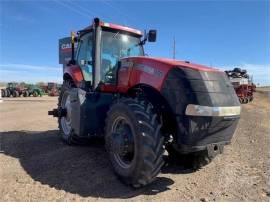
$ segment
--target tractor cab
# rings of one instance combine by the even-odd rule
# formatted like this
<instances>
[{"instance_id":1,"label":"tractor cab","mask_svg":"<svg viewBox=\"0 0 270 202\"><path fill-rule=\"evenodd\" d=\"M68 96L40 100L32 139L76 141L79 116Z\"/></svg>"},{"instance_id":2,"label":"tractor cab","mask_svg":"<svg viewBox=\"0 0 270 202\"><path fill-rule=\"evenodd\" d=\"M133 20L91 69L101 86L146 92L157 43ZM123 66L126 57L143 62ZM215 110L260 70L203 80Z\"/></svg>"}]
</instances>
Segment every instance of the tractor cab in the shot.
<instances>
[{"instance_id":1,"label":"tractor cab","mask_svg":"<svg viewBox=\"0 0 270 202\"><path fill-rule=\"evenodd\" d=\"M66 66L67 72L70 67L73 66L79 67L82 73L83 78L80 78L94 89L100 84L115 84L117 72L119 67L119 62L121 58L140 56L144 56L144 51L143 46L147 40L153 43L156 39L156 30L151 30L143 37L141 31L127 27L114 24L101 22L97 17L91 26L77 32L77 37L72 33L71 42L71 59Z\"/></svg>"},{"instance_id":2,"label":"tractor cab","mask_svg":"<svg viewBox=\"0 0 270 202\"><path fill-rule=\"evenodd\" d=\"M17 83L16 83L12 82L14 83L11 82L7 84L7 87L10 88L17 88L15 87L19 84Z\"/></svg>"}]
</instances>

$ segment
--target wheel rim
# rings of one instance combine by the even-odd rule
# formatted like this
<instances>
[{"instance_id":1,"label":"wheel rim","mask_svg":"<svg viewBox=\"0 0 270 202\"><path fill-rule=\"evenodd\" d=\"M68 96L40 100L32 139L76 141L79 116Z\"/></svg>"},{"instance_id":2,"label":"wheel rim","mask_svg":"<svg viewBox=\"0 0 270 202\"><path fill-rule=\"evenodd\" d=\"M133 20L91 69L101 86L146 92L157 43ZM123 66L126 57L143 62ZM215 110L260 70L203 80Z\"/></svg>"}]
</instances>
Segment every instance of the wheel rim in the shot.
<instances>
[{"instance_id":1,"label":"wheel rim","mask_svg":"<svg viewBox=\"0 0 270 202\"><path fill-rule=\"evenodd\" d=\"M62 119L60 120L63 131L65 135L69 135L71 131L71 110L70 95L68 93L64 93L63 97L61 101L61 108L66 109L66 113L67 112L65 116L60 118Z\"/></svg>"},{"instance_id":2,"label":"wheel rim","mask_svg":"<svg viewBox=\"0 0 270 202\"><path fill-rule=\"evenodd\" d=\"M126 168L130 167L134 158L134 136L130 125L128 121L123 117L117 117L113 123L112 126L112 144L113 154L114 158L118 164L119 165L124 168Z\"/></svg>"}]
</instances>

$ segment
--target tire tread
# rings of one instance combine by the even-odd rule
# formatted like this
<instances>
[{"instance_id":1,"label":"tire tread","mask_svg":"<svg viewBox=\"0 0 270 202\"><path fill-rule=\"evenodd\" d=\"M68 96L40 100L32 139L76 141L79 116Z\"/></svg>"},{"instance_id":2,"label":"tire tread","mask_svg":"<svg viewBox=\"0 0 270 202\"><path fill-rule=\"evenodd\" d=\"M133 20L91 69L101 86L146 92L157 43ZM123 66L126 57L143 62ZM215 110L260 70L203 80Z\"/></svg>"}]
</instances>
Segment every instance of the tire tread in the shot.
<instances>
[{"instance_id":1,"label":"tire tread","mask_svg":"<svg viewBox=\"0 0 270 202\"><path fill-rule=\"evenodd\" d=\"M164 138L160 132L161 124L157 120L157 115L158 114L154 113L152 105L144 100L135 99L129 98L121 98L115 104L123 103L127 105L127 106L134 114L136 118L140 134L143 139L141 143L144 144L142 148L142 163L143 164L134 176L136 177L131 176L123 180L126 183L131 185L136 188L144 186L152 182L159 173L163 164L164 164L163 159L164 147L163 149ZM108 113L106 121L106 128L109 123L109 118L114 109L114 106L112 106ZM121 175L120 178L124 178Z\"/></svg>"}]
</instances>

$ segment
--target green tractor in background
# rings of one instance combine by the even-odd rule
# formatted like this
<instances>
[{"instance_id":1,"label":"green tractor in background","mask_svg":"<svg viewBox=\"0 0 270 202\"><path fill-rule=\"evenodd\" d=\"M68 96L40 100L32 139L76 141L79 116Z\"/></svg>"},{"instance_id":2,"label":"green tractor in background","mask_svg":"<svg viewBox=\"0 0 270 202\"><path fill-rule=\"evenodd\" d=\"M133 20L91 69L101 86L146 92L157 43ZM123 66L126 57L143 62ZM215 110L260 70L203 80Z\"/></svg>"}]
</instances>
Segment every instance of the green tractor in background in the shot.
<instances>
[{"instance_id":1,"label":"green tractor in background","mask_svg":"<svg viewBox=\"0 0 270 202\"><path fill-rule=\"evenodd\" d=\"M44 94L42 90L42 89L35 85L30 84L30 85L27 86L27 88L28 90L24 92L23 96L26 97L33 95L31 96L35 97L39 97L38 96L42 97L43 93Z\"/></svg>"},{"instance_id":2,"label":"green tractor in background","mask_svg":"<svg viewBox=\"0 0 270 202\"><path fill-rule=\"evenodd\" d=\"M36 85L31 84L27 84L23 82L19 84L20 83L11 82L9 83L8 83L6 88L5 89L1 89L1 96L4 97L19 97L22 95L23 97L27 97L31 96L36 97L40 96L41 97L44 93L42 89Z\"/></svg>"}]
</instances>

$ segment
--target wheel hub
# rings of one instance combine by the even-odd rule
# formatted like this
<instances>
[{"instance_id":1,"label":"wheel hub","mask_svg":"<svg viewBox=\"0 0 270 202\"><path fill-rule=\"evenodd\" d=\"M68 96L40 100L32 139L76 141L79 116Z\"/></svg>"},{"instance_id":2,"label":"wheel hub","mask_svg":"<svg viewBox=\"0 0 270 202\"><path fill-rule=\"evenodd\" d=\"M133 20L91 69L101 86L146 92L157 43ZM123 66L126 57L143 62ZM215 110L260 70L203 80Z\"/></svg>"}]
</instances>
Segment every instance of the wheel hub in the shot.
<instances>
[{"instance_id":1,"label":"wheel hub","mask_svg":"<svg viewBox=\"0 0 270 202\"><path fill-rule=\"evenodd\" d=\"M134 155L134 140L131 128L128 122L123 117L119 117L121 118L116 119L113 125L112 130L112 146L114 153L115 158L118 163L123 167L129 167L133 159Z\"/></svg>"},{"instance_id":2,"label":"wheel hub","mask_svg":"<svg viewBox=\"0 0 270 202\"><path fill-rule=\"evenodd\" d=\"M64 93L61 103L61 107L65 112L65 116L62 116L61 119L61 124L63 131L66 134L64 135L69 135L71 131L71 110L70 95L68 93Z\"/></svg>"}]
</instances>

